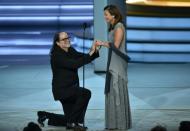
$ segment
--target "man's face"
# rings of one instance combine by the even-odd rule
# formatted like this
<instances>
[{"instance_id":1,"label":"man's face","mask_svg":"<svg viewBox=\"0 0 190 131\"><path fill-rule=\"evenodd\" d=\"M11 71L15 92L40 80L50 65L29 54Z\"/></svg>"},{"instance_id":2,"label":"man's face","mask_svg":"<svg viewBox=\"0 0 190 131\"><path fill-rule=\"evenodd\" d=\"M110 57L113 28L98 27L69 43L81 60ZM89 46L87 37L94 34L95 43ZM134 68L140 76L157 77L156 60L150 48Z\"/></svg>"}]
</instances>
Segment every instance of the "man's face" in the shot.
<instances>
[{"instance_id":1,"label":"man's face","mask_svg":"<svg viewBox=\"0 0 190 131\"><path fill-rule=\"evenodd\" d=\"M59 41L57 41L57 45L63 49L69 48L71 46L70 43L70 39L67 33L63 32L62 31L59 35Z\"/></svg>"}]
</instances>

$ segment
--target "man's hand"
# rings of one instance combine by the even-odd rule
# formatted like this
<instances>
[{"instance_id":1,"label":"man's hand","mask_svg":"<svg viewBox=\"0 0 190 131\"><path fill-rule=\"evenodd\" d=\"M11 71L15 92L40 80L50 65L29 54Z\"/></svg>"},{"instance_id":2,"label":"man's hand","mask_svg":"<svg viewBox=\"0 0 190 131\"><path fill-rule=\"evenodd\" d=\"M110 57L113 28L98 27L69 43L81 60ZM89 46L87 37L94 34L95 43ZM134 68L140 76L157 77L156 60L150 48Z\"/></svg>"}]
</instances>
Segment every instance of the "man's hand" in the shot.
<instances>
[{"instance_id":1,"label":"man's hand","mask_svg":"<svg viewBox=\"0 0 190 131\"><path fill-rule=\"evenodd\" d=\"M103 44L103 42L99 40L95 40L95 45L98 46L102 46Z\"/></svg>"},{"instance_id":2,"label":"man's hand","mask_svg":"<svg viewBox=\"0 0 190 131\"><path fill-rule=\"evenodd\" d=\"M100 49L102 45L102 41L98 40L95 40L94 45L95 43L96 51L100 50Z\"/></svg>"},{"instance_id":3,"label":"man's hand","mask_svg":"<svg viewBox=\"0 0 190 131\"><path fill-rule=\"evenodd\" d=\"M91 57L94 53L95 51L96 53L96 46L94 42L90 50L89 54Z\"/></svg>"}]
</instances>

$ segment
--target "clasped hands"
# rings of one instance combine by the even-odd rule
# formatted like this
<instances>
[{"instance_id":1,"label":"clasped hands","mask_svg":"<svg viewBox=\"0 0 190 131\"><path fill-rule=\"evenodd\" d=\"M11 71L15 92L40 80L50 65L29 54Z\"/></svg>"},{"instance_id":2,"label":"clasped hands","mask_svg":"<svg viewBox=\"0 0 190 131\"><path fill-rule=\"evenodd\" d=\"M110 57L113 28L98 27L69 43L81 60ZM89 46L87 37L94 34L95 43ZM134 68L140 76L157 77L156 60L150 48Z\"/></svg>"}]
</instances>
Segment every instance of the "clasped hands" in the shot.
<instances>
[{"instance_id":1,"label":"clasped hands","mask_svg":"<svg viewBox=\"0 0 190 131\"><path fill-rule=\"evenodd\" d=\"M99 40L95 40L92 45L89 53L90 56L96 52L100 50L98 49L100 49L103 44L104 46L104 43L103 42Z\"/></svg>"}]
</instances>

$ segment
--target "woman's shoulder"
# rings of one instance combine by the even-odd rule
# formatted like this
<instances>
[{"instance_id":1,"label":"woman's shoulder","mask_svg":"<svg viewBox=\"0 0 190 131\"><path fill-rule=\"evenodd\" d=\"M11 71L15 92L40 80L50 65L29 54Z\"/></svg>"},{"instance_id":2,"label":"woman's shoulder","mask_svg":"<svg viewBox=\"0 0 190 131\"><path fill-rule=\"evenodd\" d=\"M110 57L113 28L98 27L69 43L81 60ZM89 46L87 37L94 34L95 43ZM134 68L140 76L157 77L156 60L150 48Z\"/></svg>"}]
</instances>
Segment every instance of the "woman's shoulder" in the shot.
<instances>
[{"instance_id":1,"label":"woman's shoulder","mask_svg":"<svg viewBox=\"0 0 190 131\"><path fill-rule=\"evenodd\" d=\"M119 22L115 25L115 29L119 28L120 26L120 28L124 28L124 24L121 22Z\"/></svg>"}]
</instances>

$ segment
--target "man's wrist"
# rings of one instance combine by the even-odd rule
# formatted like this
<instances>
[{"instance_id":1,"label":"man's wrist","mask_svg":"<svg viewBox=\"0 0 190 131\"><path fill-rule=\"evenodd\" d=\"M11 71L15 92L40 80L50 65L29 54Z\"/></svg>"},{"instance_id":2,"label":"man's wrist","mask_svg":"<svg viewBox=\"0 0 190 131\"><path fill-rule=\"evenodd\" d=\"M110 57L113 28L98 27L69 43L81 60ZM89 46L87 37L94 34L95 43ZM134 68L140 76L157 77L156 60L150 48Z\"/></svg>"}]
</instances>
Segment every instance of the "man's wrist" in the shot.
<instances>
[{"instance_id":1,"label":"man's wrist","mask_svg":"<svg viewBox=\"0 0 190 131\"><path fill-rule=\"evenodd\" d=\"M90 50L89 55L92 56L93 52L91 51Z\"/></svg>"}]
</instances>

